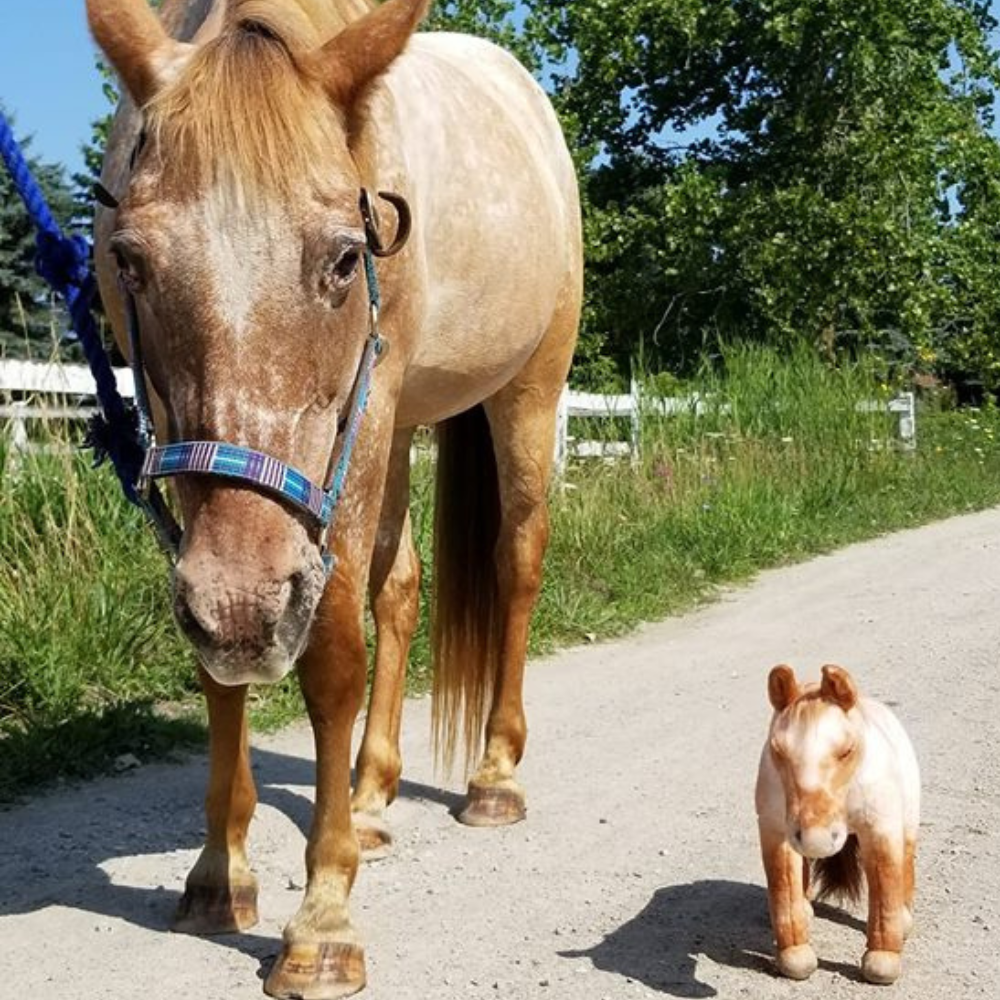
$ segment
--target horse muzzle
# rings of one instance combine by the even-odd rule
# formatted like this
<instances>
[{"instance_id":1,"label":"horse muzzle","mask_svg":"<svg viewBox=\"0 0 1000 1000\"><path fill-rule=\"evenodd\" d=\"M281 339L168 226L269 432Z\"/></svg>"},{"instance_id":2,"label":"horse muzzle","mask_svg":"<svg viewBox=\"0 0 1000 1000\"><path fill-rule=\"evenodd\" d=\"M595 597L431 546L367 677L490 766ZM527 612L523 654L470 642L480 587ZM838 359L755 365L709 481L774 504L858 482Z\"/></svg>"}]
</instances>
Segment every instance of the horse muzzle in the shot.
<instances>
[{"instance_id":1,"label":"horse muzzle","mask_svg":"<svg viewBox=\"0 0 1000 1000\"><path fill-rule=\"evenodd\" d=\"M228 573L202 560L181 558L174 573L174 610L179 626L194 646L205 669L220 684L231 686L253 683L274 683L281 680L292 668L305 646L313 616L326 580L324 569L318 558L288 574L256 580L249 574Z\"/></svg>"},{"instance_id":2,"label":"horse muzzle","mask_svg":"<svg viewBox=\"0 0 1000 1000\"><path fill-rule=\"evenodd\" d=\"M836 854L843 848L848 836L848 829L844 822L835 822L828 825L816 825L805 827L793 822L788 833L789 841L797 852L810 859L820 859L830 857Z\"/></svg>"}]
</instances>

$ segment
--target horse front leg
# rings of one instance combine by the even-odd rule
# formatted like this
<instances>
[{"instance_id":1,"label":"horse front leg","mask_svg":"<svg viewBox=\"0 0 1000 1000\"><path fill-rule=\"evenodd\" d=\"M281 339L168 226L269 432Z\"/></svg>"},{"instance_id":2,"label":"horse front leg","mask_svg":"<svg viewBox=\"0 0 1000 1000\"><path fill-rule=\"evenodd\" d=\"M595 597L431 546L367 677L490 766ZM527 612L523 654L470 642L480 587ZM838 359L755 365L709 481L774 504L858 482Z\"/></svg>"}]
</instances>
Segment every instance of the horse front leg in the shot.
<instances>
[{"instance_id":1,"label":"horse front leg","mask_svg":"<svg viewBox=\"0 0 1000 1000\"><path fill-rule=\"evenodd\" d=\"M383 815L397 795L402 766L399 744L401 716L409 650L419 611L420 566L412 536L409 507L410 463L409 453L413 429L396 431L369 580L369 595L374 618L376 641L374 672L364 736L357 758L356 785L352 801L355 829L366 861L384 856L392 845L392 835Z\"/></svg>"},{"instance_id":2,"label":"horse front leg","mask_svg":"<svg viewBox=\"0 0 1000 1000\"><path fill-rule=\"evenodd\" d=\"M282 953L265 981L265 992L274 997L331 1000L358 992L366 983L363 948L349 918L349 897L359 863L359 845L352 826L350 803L350 763L352 727L364 697L366 677L366 652L362 624L362 605L356 581L341 575L347 568L340 564L321 601L307 650L299 662L299 676L314 734L316 757L316 802L306 850L307 885L301 908L285 928Z\"/></svg>"},{"instance_id":3,"label":"horse front leg","mask_svg":"<svg viewBox=\"0 0 1000 1000\"><path fill-rule=\"evenodd\" d=\"M351 472L331 541L336 566L318 605L307 648L298 663L298 674L314 735L316 762L315 806L306 849L306 890L301 906L284 930L282 952L264 983L265 992L274 997L301 1000L335 1000L361 990L367 982L363 947L350 919L349 898L360 860L360 846L352 823L350 766L353 727L364 700L367 677L367 650L364 631L365 586L371 563L392 440L392 409L388 407L370 409L355 451ZM384 399L394 399L391 369L382 368Z\"/></svg>"},{"instance_id":4,"label":"horse front leg","mask_svg":"<svg viewBox=\"0 0 1000 1000\"><path fill-rule=\"evenodd\" d=\"M811 908L805 894L804 864L802 856L792 849L783 830L761 824L759 828L761 852L767 881L770 916L777 947L777 967L782 974L792 979L805 980L817 969L817 957L809 941L809 923Z\"/></svg>"},{"instance_id":5,"label":"horse front leg","mask_svg":"<svg viewBox=\"0 0 1000 1000\"><path fill-rule=\"evenodd\" d=\"M257 922L257 882L249 867L246 854L246 834L257 800L249 759L248 730L245 707L247 686L226 687L217 683L202 668L200 677L208 708L210 735L210 772L206 803L207 832L205 845L186 881L186 887L175 916L173 927L175 931L193 934L220 934L246 930Z\"/></svg>"},{"instance_id":6,"label":"horse front leg","mask_svg":"<svg viewBox=\"0 0 1000 1000\"><path fill-rule=\"evenodd\" d=\"M907 851L900 838L878 834L872 834L859 839L863 864L868 885L869 905L867 929L867 949L862 960L862 974L867 981L876 984L894 983L901 973L901 955L910 917L907 901L912 902L912 874L907 871Z\"/></svg>"}]
</instances>

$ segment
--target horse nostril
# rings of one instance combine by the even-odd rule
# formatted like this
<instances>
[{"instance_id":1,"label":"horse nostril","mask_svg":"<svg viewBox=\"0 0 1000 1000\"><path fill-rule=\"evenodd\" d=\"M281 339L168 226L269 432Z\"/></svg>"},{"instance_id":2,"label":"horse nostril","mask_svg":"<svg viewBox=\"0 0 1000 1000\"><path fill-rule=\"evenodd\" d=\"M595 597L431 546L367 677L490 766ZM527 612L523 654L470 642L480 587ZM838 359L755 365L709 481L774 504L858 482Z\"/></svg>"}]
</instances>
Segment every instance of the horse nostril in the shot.
<instances>
[{"instance_id":1,"label":"horse nostril","mask_svg":"<svg viewBox=\"0 0 1000 1000\"><path fill-rule=\"evenodd\" d=\"M174 606L174 614L178 625L188 638L197 645L210 645L213 640L209 632L192 610L187 597L187 589L182 583L178 582L175 589Z\"/></svg>"},{"instance_id":2,"label":"horse nostril","mask_svg":"<svg viewBox=\"0 0 1000 1000\"><path fill-rule=\"evenodd\" d=\"M191 641L197 644L206 644L211 642L211 638L208 632L196 618L185 600L178 598L174 607L175 617L180 628Z\"/></svg>"}]
</instances>

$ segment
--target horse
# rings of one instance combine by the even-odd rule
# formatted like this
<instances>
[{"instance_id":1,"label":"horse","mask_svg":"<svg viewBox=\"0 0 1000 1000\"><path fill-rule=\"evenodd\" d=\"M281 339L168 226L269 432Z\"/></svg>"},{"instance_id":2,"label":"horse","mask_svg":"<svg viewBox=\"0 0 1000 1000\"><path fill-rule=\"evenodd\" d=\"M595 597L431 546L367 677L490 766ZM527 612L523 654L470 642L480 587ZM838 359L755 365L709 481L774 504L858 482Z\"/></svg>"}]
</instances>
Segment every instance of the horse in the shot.
<instances>
[{"instance_id":1,"label":"horse","mask_svg":"<svg viewBox=\"0 0 1000 1000\"><path fill-rule=\"evenodd\" d=\"M582 234L575 168L548 97L513 57L483 40L456 34L415 33L430 0L165 0L158 18L145 0L86 0L91 33L124 85L125 99L108 144L94 244L99 286L117 341L139 369L158 442L147 456L144 481L170 476L177 518L172 588L174 617L197 651L210 728L206 841L186 883L174 926L192 934L242 931L257 920L257 887L245 846L256 797L248 758L247 684L276 682L296 666L315 738L317 794L306 850L307 883L301 907L285 929L283 948L263 987L273 997L339 998L365 986L364 949L348 910L361 850L392 845L384 813L400 789L399 731L407 656L418 613L420 572L409 515L409 450L415 427L436 425L437 453L432 612L434 738L446 763L465 737L468 785L461 822L493 827L525 818L525 794L515 775L527 739L522 690L528 632L542 579L557 406L573 355L582 304ZM376 643L369 709L352 787L350 735L366 693L365 603L372 608Z\"/></svg>"},{"instance_id":2,"label":"horse","mask_svg":"<svg viewBox=\"0 0 1000 1000\"><path fill-rule=\"evenodd\" d=\"M886 705L861 695L849 671L834 665L823 666L821 683L799 686L793 668L780 664L770 671L767 690L774 712L759 762L756 801L761 851L766 874L771 921L777 944L778 971L793 979L807 979L817 968L817 956L809 942L810 900L838 894L857 900L866 881L868 890L867 948L861 963L862 975L871 983L890 984L900 976L902 945L912 926L915 885L915 861L920 805L920 774L914 749L900 721Z\"/></svg>"}]
</instances>

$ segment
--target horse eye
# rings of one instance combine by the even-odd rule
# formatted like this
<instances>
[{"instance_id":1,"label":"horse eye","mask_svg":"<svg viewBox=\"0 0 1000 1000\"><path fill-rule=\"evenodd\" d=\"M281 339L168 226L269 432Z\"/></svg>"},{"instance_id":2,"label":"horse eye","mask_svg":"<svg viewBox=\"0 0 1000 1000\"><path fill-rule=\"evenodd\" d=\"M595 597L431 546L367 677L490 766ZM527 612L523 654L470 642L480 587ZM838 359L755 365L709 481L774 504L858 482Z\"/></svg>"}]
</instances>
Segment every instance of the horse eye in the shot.
<instances>
[{"instance_id":1,"label":"horse eye","mask_svg":"<svg viewBox=\"0 0 1000 1000\"><path fill-rule=\"evenodd\" d=\"M121 247L113 246L110 251L114 259L118 274L119 280L125 289L131 293L136 293L142 288L142 278L139 265L127 255Z\"/></svg>"},{"instance_id":2,"label":"horse eye","mask_svg":"<svg viewBox=\"0 0 1000 1000\"><path fill-rule=\"evenodd\" d=\"M353 249L345 252L336 260L331 269L331 273L334 283L342 286L348 284L355 276L360 259L360 251Z\"/></svg>"},{"instance_id":3,"label":"horse eye","mask_svg":"<svg viewBox=\"0 0 1000 1000\"><path fill-rule=\"evenodd\" d=\"M852 744L840 750L837 754L837 760L844 760L851 756L855 749L855 745Z\"/></svg>"}]
</instances>

